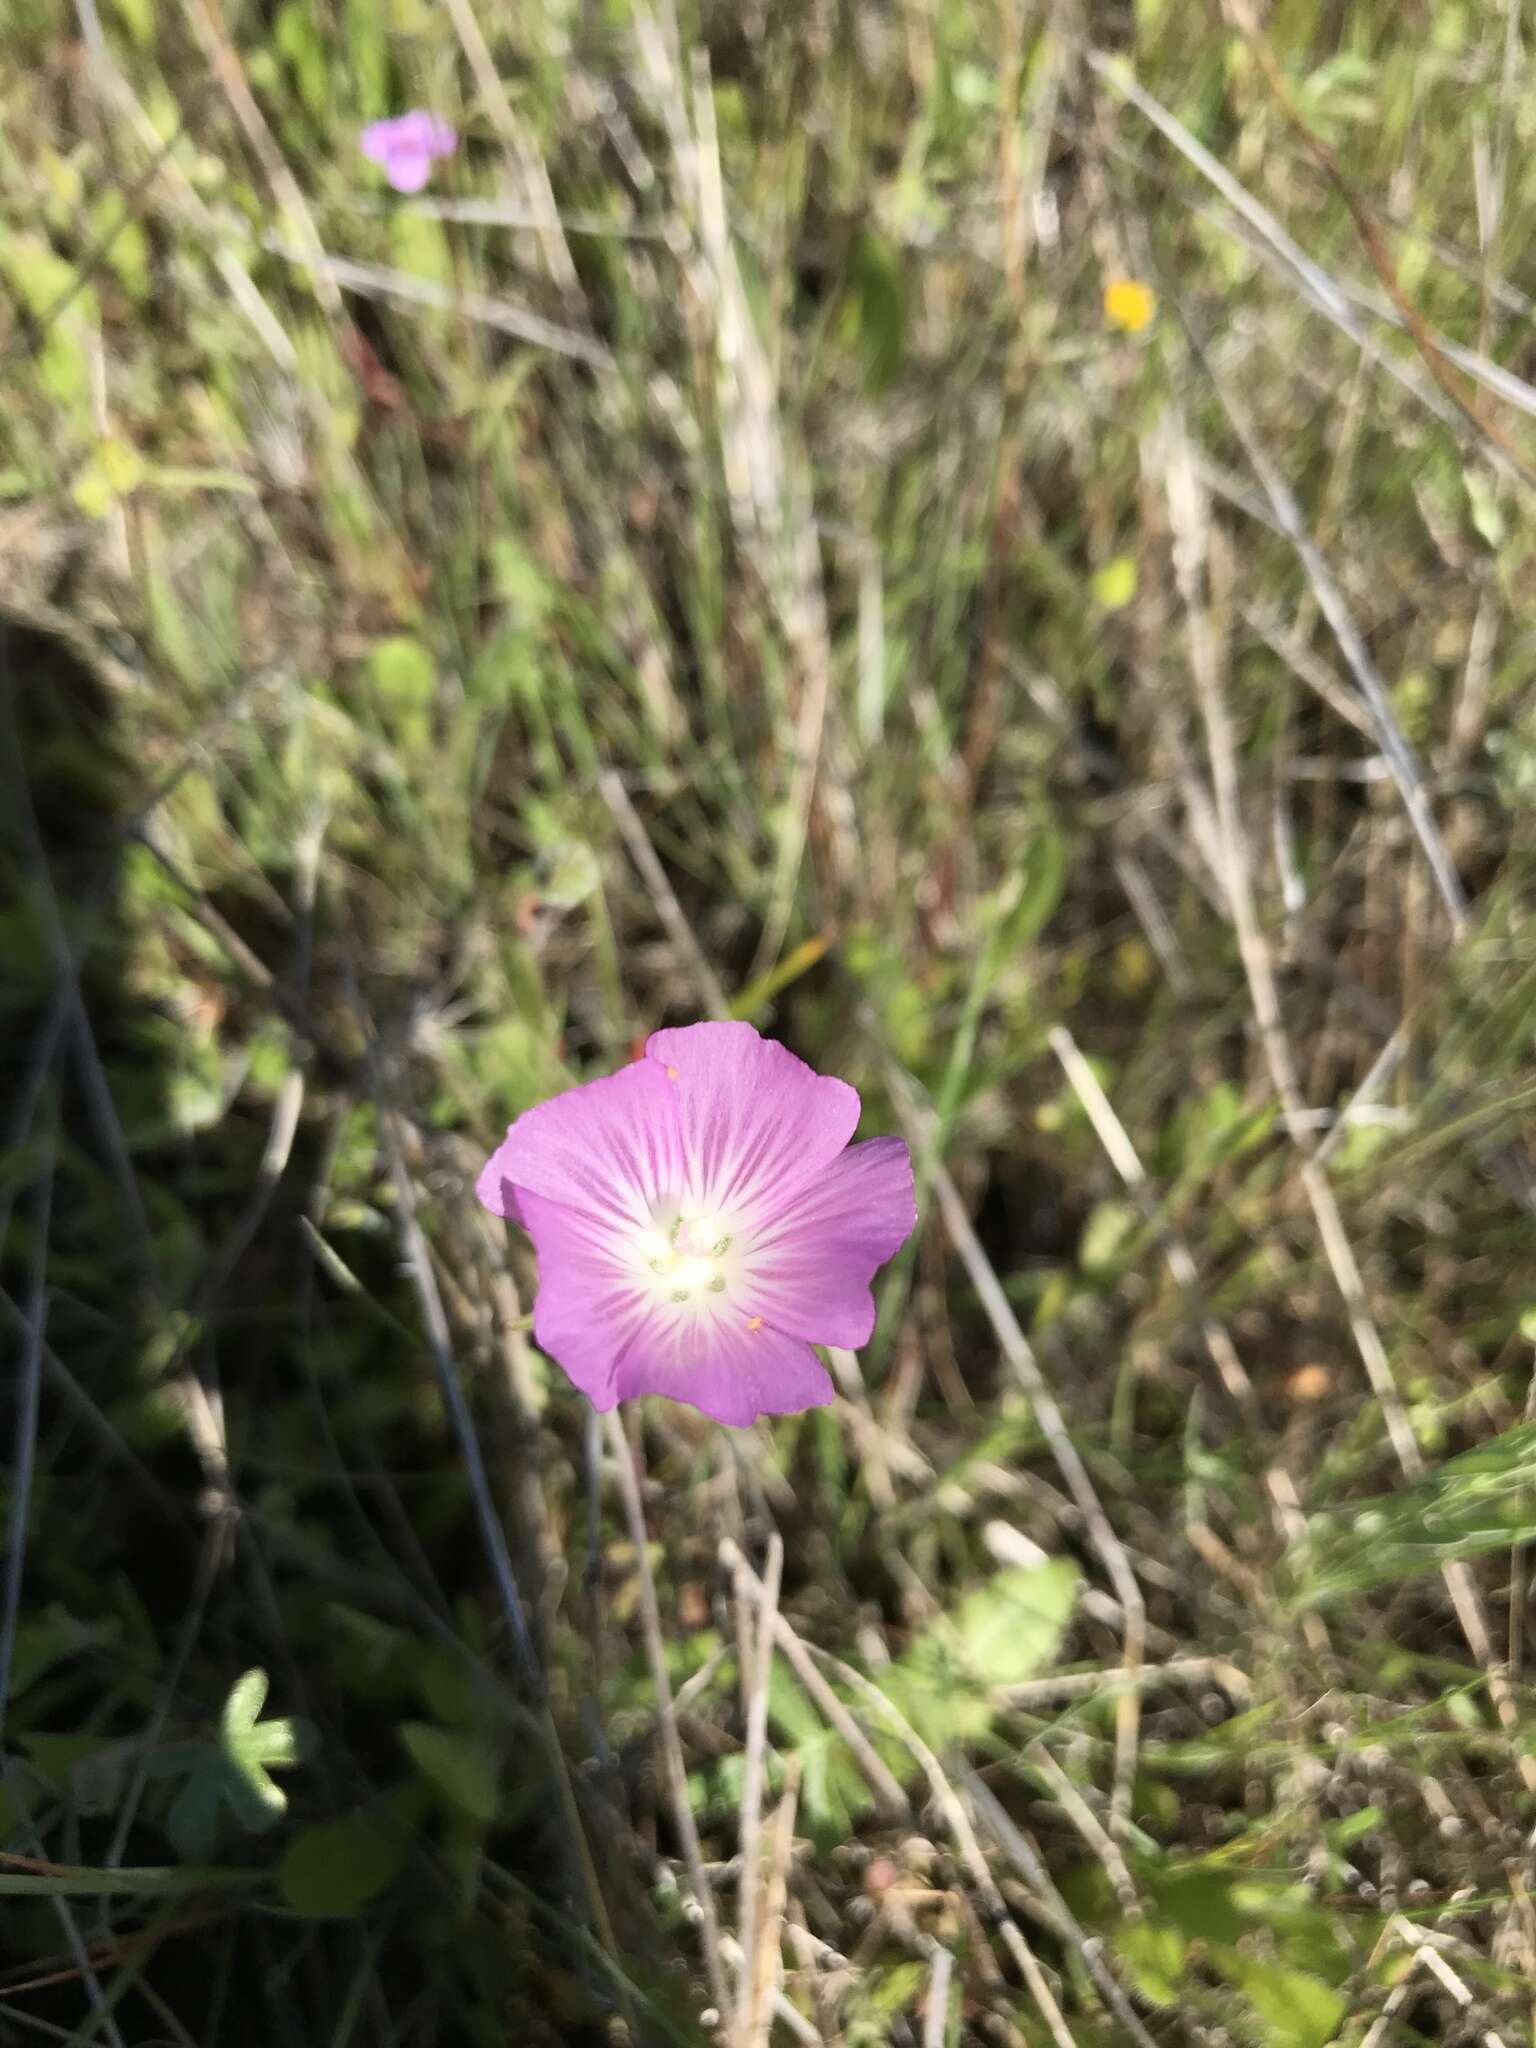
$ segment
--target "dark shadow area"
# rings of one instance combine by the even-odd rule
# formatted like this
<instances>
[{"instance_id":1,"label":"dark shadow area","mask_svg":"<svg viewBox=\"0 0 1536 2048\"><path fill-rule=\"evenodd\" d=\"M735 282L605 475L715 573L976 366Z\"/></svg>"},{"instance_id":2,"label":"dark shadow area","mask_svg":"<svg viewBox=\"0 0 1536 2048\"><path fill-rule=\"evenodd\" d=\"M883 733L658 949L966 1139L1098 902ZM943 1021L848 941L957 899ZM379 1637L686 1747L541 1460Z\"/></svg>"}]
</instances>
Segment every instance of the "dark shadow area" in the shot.
<instances>
[{"instance_id":1,"label":"dark shadow area","mask_svg":"<svg viewBox=\"0 0 1536 2048\"><path fill-rule=\"evenodd\" d=\"M290 1068L264 1087L217 1064L243 1020L186 1015L185 978L156 985L157 948L184 941L184 899L134 827L154 781L130 755L112 685L64 641L0 614L0 899L6 967L0 982L0 1259L6 1362L0 1377L0 1516L9 1556L2 1603L0 1844L12 1872L66 1866L118 1875L6 1899L0 1917L0 2040L79 2027L95 2007L98 2038L245 2044L344 2040L579 2043L606 2039L617 1996L595 1940L538 1716L517 1695L485 1556L392 1232L338 1218L329 1238L343 1264L322 1271L304 1231L342 1130L368 1143L371 1112L344 1060L292 1033ZM606 1869L626 1976L657 2000L638 2039L690 2039L636 1873ZM245 920L253 951L269 954L285 1015L302 1016L311 936L257 917ZM229 1734L230 1703L255 1671L267 1674L254 1737ZM632 1838L597 1780L582 1787L589 1835ZM494 1401L486 1427L499 1489L534 1448L499 1435Z\"/></svg>"}]
</instances>

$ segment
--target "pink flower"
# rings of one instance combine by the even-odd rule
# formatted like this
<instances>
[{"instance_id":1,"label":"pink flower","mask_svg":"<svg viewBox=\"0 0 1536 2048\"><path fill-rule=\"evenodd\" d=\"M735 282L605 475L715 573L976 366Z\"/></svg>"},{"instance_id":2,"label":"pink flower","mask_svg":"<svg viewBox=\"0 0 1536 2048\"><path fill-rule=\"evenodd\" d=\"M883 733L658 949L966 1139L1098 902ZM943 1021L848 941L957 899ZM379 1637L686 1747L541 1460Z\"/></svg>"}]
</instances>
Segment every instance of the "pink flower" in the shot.
<instances>
[{"instance_id":1,"label":"pink flower","mask_svg":"<svg viewBox=\"0 0 1536 2048\"><path fill-rule=\"evenodd\" d=\"M745 1023L703 1023L653 1034L642 1058L611 1076L568 1091L520 1116L478 1178L477 1196L491 1212L519 1221L532 1237L541 1270L533 1324L536 1339L602 1412L624 1399L655 1392L690 1403L722 1423L745 1427L760 1415L793 1412L830 1401L834 1389L810 1344L861 1346L874 1329L873 1275L909 1236L916 1219L911 1161L902 1140L882 1137L850 1146L861 1108L856 1090L811 1068Z\"/></svg>"},{"instance_id":2,"label":"pink flower","mask_svg":"<svg viewBox=\"0 0 1536 2048\"><path fill-rule=\"evenodd\" d=\"M359 142L364 155L382 168L389 183L398 192L417 193L425 186L436 158L453 154L458 139L451 125L424 110L416 109L394 118L375 122L364 128Z\"/></svg>"}]
</instances>

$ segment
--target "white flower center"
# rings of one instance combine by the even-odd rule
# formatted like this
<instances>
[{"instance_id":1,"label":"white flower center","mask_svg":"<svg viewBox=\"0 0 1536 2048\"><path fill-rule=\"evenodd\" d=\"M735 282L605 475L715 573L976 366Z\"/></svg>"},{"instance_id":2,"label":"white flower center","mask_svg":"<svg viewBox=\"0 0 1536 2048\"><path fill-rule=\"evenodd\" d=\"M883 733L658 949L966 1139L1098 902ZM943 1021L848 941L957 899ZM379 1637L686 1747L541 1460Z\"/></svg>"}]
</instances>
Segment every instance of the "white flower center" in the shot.
<instances>
[{"instance_id":1,"label":"white flower center","mask_svg":"<svg viewBox=\"0 0 1536 2048\"><path fill-rule=\"evenodd\" d=\"M715 1216L682 1213L668 1206L638 1238L637 1250L655 1295L673 1305L715 1306L708 1298L724 1295L733 1239Z\"/></svg>"}]
</instances>

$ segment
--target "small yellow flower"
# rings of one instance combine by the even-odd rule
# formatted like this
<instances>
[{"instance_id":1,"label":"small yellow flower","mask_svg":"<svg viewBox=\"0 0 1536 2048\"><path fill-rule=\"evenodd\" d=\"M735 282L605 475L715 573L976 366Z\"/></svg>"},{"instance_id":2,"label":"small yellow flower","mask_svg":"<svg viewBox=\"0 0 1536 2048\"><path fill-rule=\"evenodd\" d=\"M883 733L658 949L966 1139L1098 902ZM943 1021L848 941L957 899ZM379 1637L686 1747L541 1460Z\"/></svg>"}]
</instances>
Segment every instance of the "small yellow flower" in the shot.
<instances>
[{"instance_id":1,"label":"small yellow flower","mask_svg":"<svg viewBox=\"0 0 1536 2048\"><path fill-rule=\"evenodd\" d=\"M145 480L146 470L143 460L129 443L108 437L98 442L92 456L78 475L72 488L75 503L88 517L104 518Z\"/></svg>"},{"instance_id":2,"label":"small yellow flower","mask_svg":"<svg viewBox=\"0 0 1536 2048\"><path fill-rule=\"evenodd\" d=\"M1140 333L1150 325L1157 312L1156 295L1150 286L1138 280L1129 278L1113 278L1106 284L1103 297L1104 314L1109 323L1131 334Z\"/></svg>"}]
</instances>

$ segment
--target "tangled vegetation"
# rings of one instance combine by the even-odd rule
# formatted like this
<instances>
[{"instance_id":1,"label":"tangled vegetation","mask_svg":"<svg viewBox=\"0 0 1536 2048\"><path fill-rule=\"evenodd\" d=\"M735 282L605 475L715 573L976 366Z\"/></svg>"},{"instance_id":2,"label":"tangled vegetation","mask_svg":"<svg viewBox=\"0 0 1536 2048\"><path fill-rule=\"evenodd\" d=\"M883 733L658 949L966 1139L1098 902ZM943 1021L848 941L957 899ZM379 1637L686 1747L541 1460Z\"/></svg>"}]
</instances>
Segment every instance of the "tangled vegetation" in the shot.
<instances>
[{"instance_id":1,"label":"tangled vegetation","mask_svg":"<svg viewBox=\"0 0 1536 2048\"><path fill-rule=\"evenodd\" d=\"M428 0L10 0L0 17L0 689L5 1573L0 1574L0 2042L348 2044L1270 2044L1530 2043L1536 2023L1536 1699L1526 1641L1536 1529L1536 1058L1536 634L1533 629L1535 98L1518 0L1317 0L718 5ZM602 1425L528 1337L529 1250L473 1201L475 1171L518 1111L628 1059L650 1029L723 1015L748 1019L863 1093L866 1133L901 1133L917 1157L920 1220L834 1406L740 1433L654 1400ZM459 133L419 197L391 192L357 145L363 125L417 106Z\"/></svg>"}]
</instances>

